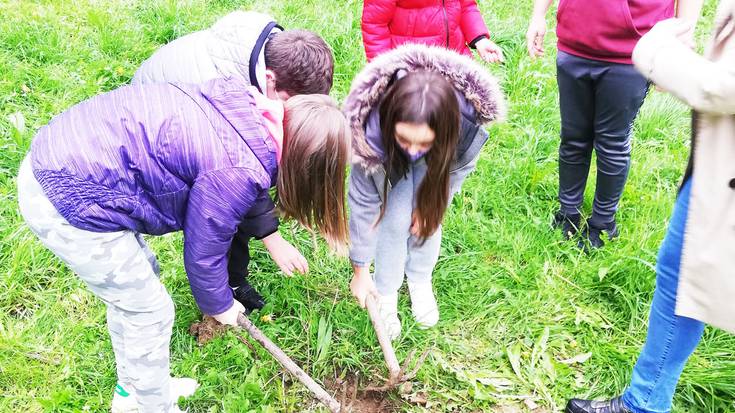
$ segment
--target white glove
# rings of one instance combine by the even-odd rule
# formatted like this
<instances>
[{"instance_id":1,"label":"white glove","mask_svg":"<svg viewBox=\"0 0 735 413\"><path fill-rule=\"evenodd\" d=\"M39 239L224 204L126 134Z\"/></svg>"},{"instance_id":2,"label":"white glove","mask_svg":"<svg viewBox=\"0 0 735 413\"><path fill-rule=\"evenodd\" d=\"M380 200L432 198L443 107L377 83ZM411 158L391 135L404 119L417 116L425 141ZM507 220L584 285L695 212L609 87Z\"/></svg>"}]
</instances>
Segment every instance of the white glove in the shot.
<instances>
[{"instance_id":1,"label":"white glove","mask_svg":"<svg viewBox=\"0 0 735 413\"><path fill-rule=\"evenodd\" d=\"M238 326L237 319L240 313L245 313L245 309L243 305L238 301L233 299L233 305L229 309L222 313L211 316L220 323L224 325Z\"/></svg>"}]
</instances>

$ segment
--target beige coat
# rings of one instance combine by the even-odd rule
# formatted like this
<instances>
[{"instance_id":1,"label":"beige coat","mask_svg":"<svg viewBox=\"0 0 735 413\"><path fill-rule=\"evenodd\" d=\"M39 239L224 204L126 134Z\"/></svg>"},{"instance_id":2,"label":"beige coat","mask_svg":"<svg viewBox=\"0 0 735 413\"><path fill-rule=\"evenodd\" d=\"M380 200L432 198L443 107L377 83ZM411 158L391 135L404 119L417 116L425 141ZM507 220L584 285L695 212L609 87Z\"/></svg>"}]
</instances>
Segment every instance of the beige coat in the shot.
<instances>
[{"instance_id":1,"label":"beige coat","mask_svg":"<svg viewBox=\"0 0 735 413\"><path fill-rule=\"evenodd\" d=\"M713 36L703 58L677 40L664 21L658 31L656 27L640 40L633 54L633 60L636 67L653 82L691 106L699 115L693 143L693 174L688 219L686 226L677 299L676 314L696 319L735 333L735 0L722 0L719 5Z\"/></svg>"}]
</instances>

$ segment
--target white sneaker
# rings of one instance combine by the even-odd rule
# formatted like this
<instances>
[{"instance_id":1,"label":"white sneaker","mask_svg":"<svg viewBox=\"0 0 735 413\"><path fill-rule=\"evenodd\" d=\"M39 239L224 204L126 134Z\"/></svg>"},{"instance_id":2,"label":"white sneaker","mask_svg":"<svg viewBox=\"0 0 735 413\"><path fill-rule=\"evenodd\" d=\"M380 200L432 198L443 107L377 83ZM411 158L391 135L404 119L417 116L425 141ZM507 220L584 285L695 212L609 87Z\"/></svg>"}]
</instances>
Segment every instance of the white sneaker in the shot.
<instances>
[{"instance_id":1,"label":"white sneaker","mask_svg":"<svg viewBox=\"0 0 735 413\"><path fill-rule=\"evenodd\" d=\"M379 313L385 330L391 340L395 340L400 336L401 330L401 324L397 313L398 293L387 295L382 295L378 294L378 299Z\"/></svg>"},{"instance_id":2,"label":"white sneaker","mask_svg":"<svg viewBox=\"0 0 735 413\"><path fill-rule=\"evenodd\" d=\"M133 388L127 390L118 384L115 389L111 405L111 413L138 413L138 405ZM170 378L170 393L174 403L174 407L172 413L184 412L179 409L176 403L180 397L188 397L194 394L199 385L196 380L189 378Z\"/></svg>"},{"instance_id":3,"label":"white sneaker","mask_svg":"<svg viewBox=\"0 0 735 413\"><path fill-rule=\"evenodd\" d=\"M412 313L420 328L428 329L434 326L438 323L439 317L439 313L437 303L432 288L431 282L423 283L409 283L408 284L411 301Z\"/></svg>"}]
</instances>

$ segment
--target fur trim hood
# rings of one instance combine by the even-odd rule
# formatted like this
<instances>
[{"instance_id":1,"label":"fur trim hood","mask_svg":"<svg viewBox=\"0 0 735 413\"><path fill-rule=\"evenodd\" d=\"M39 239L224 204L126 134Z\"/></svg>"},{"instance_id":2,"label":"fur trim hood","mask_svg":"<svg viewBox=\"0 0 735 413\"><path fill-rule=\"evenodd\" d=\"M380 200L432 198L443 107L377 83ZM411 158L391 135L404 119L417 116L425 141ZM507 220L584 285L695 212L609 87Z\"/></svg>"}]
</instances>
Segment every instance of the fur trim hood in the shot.
<instances>
[{"instance_id":1,"label":"fur trim hood","mask_svg":"<svg viewBox=\"0 0 735 413\"><path fill-rule=\"evenodd\" d=\"M380 55L373 60L357 75L352 84L350 92L343 106L343 110L351 128L352 133L353 163L360 163L366 166L373 166L382 162L378 154L369 145L365 136L365 124L372 109L380 102L397 71L403 69L409 72L425 70L438 72L447 78L454 86L476 110L478 124L485 124L504 119L507 110L505 100L497 80L480 65L470 58L443 48L413 44L405 45Z\"/></svg>"}]
</instances>

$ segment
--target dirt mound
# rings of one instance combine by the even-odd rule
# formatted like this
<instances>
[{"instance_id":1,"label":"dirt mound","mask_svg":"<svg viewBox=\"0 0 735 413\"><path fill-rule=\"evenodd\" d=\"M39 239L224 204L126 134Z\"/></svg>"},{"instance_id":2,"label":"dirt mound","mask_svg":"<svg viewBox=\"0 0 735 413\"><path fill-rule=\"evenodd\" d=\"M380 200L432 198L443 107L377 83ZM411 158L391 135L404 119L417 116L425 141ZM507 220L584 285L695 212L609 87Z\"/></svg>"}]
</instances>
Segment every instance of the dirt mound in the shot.
<instances>
[{"instance_id":1,"label":"dirt mound","mask_svg":"<svg viewBox=\"0 0 735 413\"><path fill-rule=\"evenodd\" d=\"M227 326L221 324L211 317L205 315L201 322L197 322L192 324L189 329L189 333L195 337L199 346L203 346L213 339L222 335L227 330Z\"/></svg>"}]
</instances>

